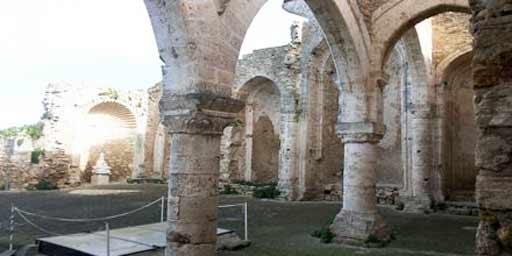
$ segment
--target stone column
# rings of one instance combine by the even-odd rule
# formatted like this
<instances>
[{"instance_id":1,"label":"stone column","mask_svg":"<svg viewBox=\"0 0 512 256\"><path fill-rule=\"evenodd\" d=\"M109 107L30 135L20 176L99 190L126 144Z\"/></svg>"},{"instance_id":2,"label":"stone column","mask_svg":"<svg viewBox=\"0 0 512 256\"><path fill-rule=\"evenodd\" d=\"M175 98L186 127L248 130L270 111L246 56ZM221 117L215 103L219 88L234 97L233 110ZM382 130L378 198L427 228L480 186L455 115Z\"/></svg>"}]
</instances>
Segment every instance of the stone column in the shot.
<instances>
[{"instance_id":1,"label":"stone column","mask_svg":"<svg viewBox=\"0 0 512 256\"><path fill-rule=\"evenodd\" d=\"M252 104L247 104L245 110L245 152L244 150L245 157L243 175L245 181L252 181L252 167L253 137L254 115L254 110Z\"/></svg>"},{"instance_id":2,"label":"stone column","mask_svg":"<svg viewBox=\"0 0 512 256\"><path fill-rule=\"evenodd\" d=\"M405 205L404 211L421 213L430 211L432 203L431 182L431 178L433 158L433 143L432 138L433 134L432 129L432 115L430 110L416 110L411 121L412 152L411 189L412 195L401 198Z\"/></svg>"},{"instance_id":3,"label":"stone column","mask_svg":"<svg viewBox=\"0 0 512 256\"><path fill-rule=\"evenodd\" d=\"M369 122L362 122L360 123L341 123L338 127L338 132L341 138L345 148L345 154L343 182L343 207L340 213L336 217L334 223L330 226L331 231L335 234L338 242L359 244L365 242L370 237L374 237L382 241L390 241L391 231L377 211L376 202L376 184L377 180L376 176L377 144L383 136L384 130L384 126Z\"/></svg>"},{"instance_id":4,"label":"stone column","mask_svg":"<svg viewBox=\"0 0 512 256\"><path fill-rule=\"evenodd\" d=\"M136 137L134 148L133 170L132 174L132 178L135 179L144 177L144 169L145 171L144 163L145 159L144 150L144 136L142 133L138 133L134 136Z\"/></svg>"},{"instance_id":5,"label":"stone column","mask_svg":"<svg viewBox=\"0 0 512 256\"><path fill-rule=\"evenodd\" d=\"M298 173L299 169L298 162L298 156L299 154L297 146L298 136L298 119L296 113L282 113L280 118L281 122L280 131L281 142L279 156L279 177L278 188L281 193L279 197L289 200L298 200L301 195L299 195L299 180Z\"/></svg>"},{"instance_id":6,"label":"stone column","mask_svg":"<svg viewBox=\"0 0 512 256\"><path fill-rule=\"evenodd\" d=\"M234 119L235 115L243 107L232 99L215 97L210 95L194 94L195 95L177 96L171 97L172 105L181 108L188 105L189 109L177 109L164 112L164 124L168 128L171 135L169 178L168 225L166 256L215 256L216 247L217 210L220 148L220 142L223 129ZM216 110L206 109L210 107Z\"/></svg>"},{"instance_id":7,"label":"stone column","mask_svg":"<svg viewBox=\"0 0 512 256\"><path fill-rule=\"evenodd\" d=\"M510 0L503 1L469 0L473 12L472 29L474 35L473 72L475 95L475 107L476 119L479 132L475 154L476 158L476 166L480 169L476 184L476 197L480 210L480 222L476 238L477 255L511 255L512 249L512 106L512 4Z\"/></svg>"}]
</instances>

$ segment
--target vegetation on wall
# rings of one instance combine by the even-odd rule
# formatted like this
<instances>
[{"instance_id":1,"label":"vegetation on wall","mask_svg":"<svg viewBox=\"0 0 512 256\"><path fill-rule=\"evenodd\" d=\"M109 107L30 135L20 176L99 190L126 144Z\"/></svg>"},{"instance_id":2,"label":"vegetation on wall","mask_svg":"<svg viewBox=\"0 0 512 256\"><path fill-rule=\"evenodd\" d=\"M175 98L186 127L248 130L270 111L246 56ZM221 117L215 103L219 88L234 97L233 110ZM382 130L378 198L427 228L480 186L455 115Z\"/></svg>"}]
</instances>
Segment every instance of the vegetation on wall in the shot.
<instances>
[{"instance_id":1,"label":"vegetation on wall","mask_svg":"<svg viewBox=\"0 0 512 256\"><path fill-rule=\"evenodd\" d=\"M41 156L44 156L45 152L44 149L38 148L36 149L34 149L31 153L31 163L34 164L39 164Z\"/></svg>"},{"instance_id":2,"label":"vegetation on wall","mask_svg":"<svg viewBox=\"0 0 512 256\"><path fill-rule=\"evenodd\" d=\"M0 138L5 137L16 137L20 135L24 134L28 135L31 139L36 140L40 139L43 135L43 124L44 123L40 122L39 123L31 125L27 125L18 127L13 127L2 130L0 130ZM24 142L17 142L18 146Z\"/></svg>"},{"instance_id":3,"label":"vegetation on wall","mask_svg":"<svg viewBox=\"0 0 512 256\"><path fill-rule=\"evenodd\" d=\"M262 199L264 198L269 199L273 199L278 197L281 193L277 188L277 182L262 182L242 181L234 181L234 184L238 184L240 185L254 187L253 190L253 197Z\"/></svg>"},{"instance_id":4,"label":"vegetation on wall","mask_svg":"<svg viewBox=\"0 0 512 256\"><path fill-rule=\"evenodd\" d=\"M98 94L100 96L108 97L112 99L117 100L119 97L119 92L117 90L110 88Z\"/></svg>"}]
</instances>

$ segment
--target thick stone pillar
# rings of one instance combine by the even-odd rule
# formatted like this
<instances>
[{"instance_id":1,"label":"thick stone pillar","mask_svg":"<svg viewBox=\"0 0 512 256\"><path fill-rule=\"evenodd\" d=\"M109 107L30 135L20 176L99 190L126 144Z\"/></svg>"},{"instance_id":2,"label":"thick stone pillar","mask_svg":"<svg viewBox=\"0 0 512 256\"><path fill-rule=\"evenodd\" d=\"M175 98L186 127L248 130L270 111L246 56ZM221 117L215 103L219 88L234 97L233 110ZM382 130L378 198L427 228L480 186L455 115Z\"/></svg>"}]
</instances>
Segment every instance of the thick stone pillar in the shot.
<instances>
[{"instance_id":1,"label":"thick stone pillar","mask_svg":"<svg viewBox=\"0 0 512 256\"><path fill-rule=\"evenodd\" d=\"M216 247L217 210L220 148L220 141L224 127L234 120L235 114L241 110L241 104L230 99L214 97L210 95L195 94L183 96L175 96L170 99L179 108L188 105L189 109L178 109L164 112L164 123L167 127L171 136L170 160L169 173L168 229L166 255L171 256L215 256Z\"/></svg>"},{"instance_id":2,"label":"thick stone pillar","mask_svg":"<svg viewBox=\"0 0 512 256\"><path fill-rule=\"evenodd\" d=\"M298 200L302 193L299 193L299 180L298 173L299 169L298 162L298 158L299 154L297 146L298 138L298 119L296 113L282 113L281 116L280 133L281 141L279 157L279 177L278 188L281 193L279 197L289 200Z\"/></svg>"},{"instance_id":3,"label":"thick stone pillar","mask_svg":"<svg viewBox=\"0 0 512 256\"><path fill-rule=\"evenodd\" d=\"M343 182L343 207L340 213L336 217L334 222L329 229L335 234L338 242L359 244L365 242L371 237L377 238L381 241L390 241L391 231L377 211L376 188L377 176L376 172L377 150L377 144L383 136L384 130L384 126L369 122L363 122L361 123L345 123L339 124L338 130L345 148L345 154Z\"/></svg>"},{"instance_id":4,"label":"thick stone pillar","mask_svg":"<svg viewBox=\"0 0 512 256\"><path fill-rule=\"evenodd\" d=\"M476 198L480 208L480 222L476 238L477 255L512 255L512 104L512 1L470 0L470 4L473 11L472 28L474 36L473 73L475 93L475 105L476 119L479 132L475 154L476 158L476 165L479 169L476 185Z\"/></svg>"},{"instance_id":5,"label":"thick stone pillar","mask_svg":"<svg viewBox=\"0 0 512 256\"><path fill-rule=\"evenodd\" d=\"M433 156L433 146L432 117L431 110L420 111L416 110L411 121L412 152L411 181L411 195L400 198L405 204L404 210L408 212L414 212L421 213L430 211L432 203L431 185Z\"/></svg>"}]
</instances>

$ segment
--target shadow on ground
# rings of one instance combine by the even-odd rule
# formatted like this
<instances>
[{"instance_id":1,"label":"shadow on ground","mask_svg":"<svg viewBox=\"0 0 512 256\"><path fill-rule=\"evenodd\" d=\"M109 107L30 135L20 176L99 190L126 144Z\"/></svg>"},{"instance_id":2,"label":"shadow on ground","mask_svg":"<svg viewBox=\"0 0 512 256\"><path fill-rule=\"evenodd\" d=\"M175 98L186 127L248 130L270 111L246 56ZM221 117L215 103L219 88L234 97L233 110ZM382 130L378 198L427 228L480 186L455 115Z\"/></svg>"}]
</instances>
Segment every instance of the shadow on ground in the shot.
<instances>
[{"instance_id":1,"label":"shadow on ground","mask_svg":"<svg viewBox=\"0 0 512 256\"><path fill-rule=\"evenodd\" d=\"M249 205L249 239L253 241L251 247L236 252L219 252L220 256L330 256L357 255L387 255L391 256L412 255L473 255L475 230L478 223L478 218L456 216L404 214L388 208L379 209L388 223L393 226L397 239L384 249L348 248L333 244L323 244L309 235L315 230L329 222L339 210L339 204L327 202L283 202L259 200L233 196L222 196L220 204L238 203L247 201ZM113 215L137 208L161 197L167 190L166 185L113 185L102 187L90 187L92 191L133 192L129 193L83 193L73 194L63 191L44 192L0 193L0 251L8 247L8 237L6 231L9 209L11 204L27 210L54 216L77 218L84 218ZM37 223L52 232L66 234L102 230L104 223L96 223L73 225L34 219ZM158 222L160 217L159 205L155 205L142 212L111 222L113 228ZM243 231L243 220L241 208L219 209L219 227L235 229L242 237ZM16 246L30 243L37 237L49 236L31 227L17 218L15 241ZM161 251L144 255L162 255Z\"/></svg>"}]
</instances>

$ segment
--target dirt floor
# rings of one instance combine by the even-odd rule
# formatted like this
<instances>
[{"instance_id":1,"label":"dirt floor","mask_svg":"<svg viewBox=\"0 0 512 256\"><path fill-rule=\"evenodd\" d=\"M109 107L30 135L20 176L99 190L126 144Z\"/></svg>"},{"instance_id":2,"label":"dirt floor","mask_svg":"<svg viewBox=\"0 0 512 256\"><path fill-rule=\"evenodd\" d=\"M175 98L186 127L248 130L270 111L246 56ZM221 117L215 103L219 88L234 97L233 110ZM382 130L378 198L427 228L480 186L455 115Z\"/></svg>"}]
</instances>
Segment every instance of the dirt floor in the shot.
<instances>
[{"instance_id":1,"label":"dirt floor","mask_svg":"<svg viewBox=\"0 0 512 256\"><path fill-rule=\"evenodd\" d=\"M234 196L222 196L220 204L227 204L245 202L249 202L249 238L252 242L251 247L235 252L219 252L220 256L331 256L354 255L387 255L392 256L411 255L473 255L475 232L479 218L430 214L432 215L407 214L401 213L389 208L379 208L387 223L392 224L397 239L384 249L370 249L340 246L335 244L323 244L309 235L315 230L328 223L339 210L339 204L331 202L282 202L270 200L260 200ZM53 216L77 218L86 218L112 215L137 208L161 197L167 190L166 185L113 185L99 188L91 187L72 192L66 191L10 193L0 192L0 252L8 247L8 236L7 231L10 205L12 204L22 209ZM83 225L59 223L32 218L35 223L54 233L65 234L88 231L102 230L104 226L102 222ZM112 228L158 222L160 217L160 206L157 204L139 213L110 222ZM241 236L243 233L243 220L240 208L219 209L219 226L236 230ZM36 230L17 217L16 221L15 246L33 242L34 238L47 236L43 232ZM163 255L160 251L149 255Z\"/></svg>"}]
</instances>

